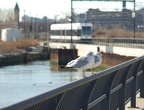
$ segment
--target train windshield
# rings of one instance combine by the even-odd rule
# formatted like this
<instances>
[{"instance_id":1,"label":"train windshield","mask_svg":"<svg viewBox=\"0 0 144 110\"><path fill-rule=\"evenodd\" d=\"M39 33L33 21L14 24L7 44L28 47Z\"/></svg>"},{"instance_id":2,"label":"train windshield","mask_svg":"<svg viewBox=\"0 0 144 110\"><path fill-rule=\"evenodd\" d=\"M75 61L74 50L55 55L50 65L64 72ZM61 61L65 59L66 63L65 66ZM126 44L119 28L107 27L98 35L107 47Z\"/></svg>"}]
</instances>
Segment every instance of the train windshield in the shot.
<instances>
[{"instance_id":1,"label":"train windshield","mask_svg":"<svg viewBox=\"0 0 144 110\"><path fill-rule=\"evenodd\" d=\"M85 35L90 35L91 33L91 27L85 27L87 26L83 27L82 28L82 34Z\"/></svg>"}]
</instances>

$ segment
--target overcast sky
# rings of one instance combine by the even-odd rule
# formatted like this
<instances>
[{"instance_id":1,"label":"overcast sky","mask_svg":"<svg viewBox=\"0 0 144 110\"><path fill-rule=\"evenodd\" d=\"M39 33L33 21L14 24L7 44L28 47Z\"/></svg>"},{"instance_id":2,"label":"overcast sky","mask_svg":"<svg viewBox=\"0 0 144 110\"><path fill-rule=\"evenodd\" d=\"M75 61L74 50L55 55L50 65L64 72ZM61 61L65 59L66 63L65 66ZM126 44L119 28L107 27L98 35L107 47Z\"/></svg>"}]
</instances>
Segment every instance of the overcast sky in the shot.
<instances>
[{"instance_id":1,"label":"overcast sky","mask_svg":"<svg viewBox=\"0 0 144 110\"><path fill-rule=\"evenodd\" d=\"M35 16L42 18L43 16L47 16L49 18L53 18L57 15L63 15L63 16L68 13L70 13L70 6L71 0L0 0L0 8L6 8L4 9L11 8L13 9L16 3L17 2L19 6L20 10L20 16L24 15L24 10L26 10L25 13L26 15ZM94 2L88 1L90 2L83 1L85 2L73 2L74 11L77 13L83 12L87 10L89 9L87 8L100 8L102 10L113 10L111 11L122 9L122 2ZM144 7L144 0L136 0L137 7ZM131 9L133 9L133 3L127 3L127 7Z\"/></svg>"}]
</instances>

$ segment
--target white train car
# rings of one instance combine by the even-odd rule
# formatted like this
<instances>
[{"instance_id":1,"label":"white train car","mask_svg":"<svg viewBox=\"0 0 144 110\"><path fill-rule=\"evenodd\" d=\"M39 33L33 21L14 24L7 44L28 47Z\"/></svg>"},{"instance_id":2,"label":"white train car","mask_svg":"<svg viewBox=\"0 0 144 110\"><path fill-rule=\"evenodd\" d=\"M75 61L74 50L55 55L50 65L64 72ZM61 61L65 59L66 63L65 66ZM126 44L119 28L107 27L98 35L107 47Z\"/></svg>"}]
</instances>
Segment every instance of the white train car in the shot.
<instances>
[{"instance_id":1,"label":"white train car","mask_svg":"<svg viewBox=\"0 0 144 110\"><path fill-rule=\"evenodd\" d=\"M69 40L71 40L71 27L72 27L72 40L77 40L86 39L90 39L92 35L92 24L90 23L72 23L72 26L71 26L71 23L64 23L62 24L52 24L50 28L51 29L51 33L50 40L54 41L54 40L58 41L59 40L66 40L64 41Z\"/></svg>"}]
</instances>

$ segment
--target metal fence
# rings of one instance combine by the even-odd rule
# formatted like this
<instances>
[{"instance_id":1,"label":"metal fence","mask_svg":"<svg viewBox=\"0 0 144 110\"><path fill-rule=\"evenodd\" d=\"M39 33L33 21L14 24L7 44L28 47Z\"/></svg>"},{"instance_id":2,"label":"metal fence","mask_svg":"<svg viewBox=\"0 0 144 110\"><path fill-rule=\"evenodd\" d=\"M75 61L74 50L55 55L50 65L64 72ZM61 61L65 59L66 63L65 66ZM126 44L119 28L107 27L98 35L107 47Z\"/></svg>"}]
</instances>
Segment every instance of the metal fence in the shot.
<instances>
[{"instance_id":1,"label":"metal fence","mask_svg":"<svg viewBox=\"0 0 144 110\"><path fill-rule=\"evenodd\" d=\"M140 48L144 48L144 38L94 38L90 39L91 38L87 39L75 40L73 40L73 43L78 43L93 44L100 45L115 46L127 47ZM51 39L51 42L59 42L66 43L70 43L70 40L65 39L63 40L64 39L59 40Z\"/></svg>"},{"instance_id":2,"label":"metal fence","mask_svg":"<svg viewBox=\"0 0 144 110\"><path fill-rule=\"evenodd\" d=\"M95 38L97 39L92 39L91 42L92 44L103 45L116 46L129 47L140 48L144 48L144 39L142 38L107 38L109 39L101 38Z\"/></svg>"},{"instance_id":3,"label":"metal fence","mask_svg":"<svg viewBox=\"0 0 144 110\"><path fill-rule=\"evenodd\" d=\"M135 58L133 59L118 65L105 70L91 76L74 82L64 86L48 92L30 99L24 101L1 109L2 110L125 110L125 104L127 104L131 99L131 107L136 107L136 95L139 91L140 93L140 97L144 97L144 66L144 56L140 56L142 57Z\"/></svg>"}]
</instances>

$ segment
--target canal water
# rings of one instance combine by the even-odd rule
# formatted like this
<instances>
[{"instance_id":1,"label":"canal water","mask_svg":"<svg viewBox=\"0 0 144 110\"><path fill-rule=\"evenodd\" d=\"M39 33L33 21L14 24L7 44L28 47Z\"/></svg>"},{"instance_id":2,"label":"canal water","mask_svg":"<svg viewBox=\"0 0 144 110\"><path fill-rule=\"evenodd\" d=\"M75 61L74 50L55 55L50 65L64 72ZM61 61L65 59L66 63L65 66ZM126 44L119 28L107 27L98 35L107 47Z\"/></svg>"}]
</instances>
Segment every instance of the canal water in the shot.
<instances>
[{"instance_id":1,"label":"canal water","mask_svg":"<svg viewBox=\"0 0 144 110\"><path fill-rule=\"evenodd\" d=\"M0 70L0 108L11 105L16 103L30 98L41 94L49 91L56 88L67 84L74 81L78 80L82 78L81 73L76 71L55 71L51 70L50 62L48 61L34 61L27 64L16 65L12 66L1 67ZM85 74L90 75L90 71Z\"/></svg>"}]
</instances>

